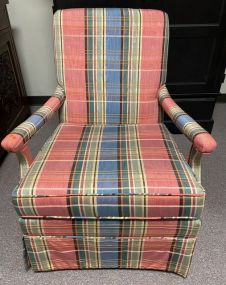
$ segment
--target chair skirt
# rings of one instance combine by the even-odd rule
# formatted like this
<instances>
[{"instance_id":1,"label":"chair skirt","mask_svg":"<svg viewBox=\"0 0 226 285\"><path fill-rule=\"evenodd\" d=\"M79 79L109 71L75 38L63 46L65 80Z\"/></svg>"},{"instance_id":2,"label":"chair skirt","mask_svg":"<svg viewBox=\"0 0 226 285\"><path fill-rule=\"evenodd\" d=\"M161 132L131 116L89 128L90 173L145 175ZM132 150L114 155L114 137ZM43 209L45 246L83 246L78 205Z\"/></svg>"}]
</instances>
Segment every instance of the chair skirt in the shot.
<instances>
[{"instance_id":1,"label":"chair skirt","mask_svg":"<svg viewBox=\"0 0 226 285\"><path fill-rule=\"evenodd\" d=\"M146 220L102 219L97 220L87 219L60 218L42 219L38 218L26 219L20 218L20 223L24 236L24 240L25 252L31 266L34 271L46 271L66 269L102 269L106 268L131 269L152 269L173 272L185 277L187 276L197 236L201 223L199 219L195 220L172 219L170 220Z\"/></svg>"}]
</instances>

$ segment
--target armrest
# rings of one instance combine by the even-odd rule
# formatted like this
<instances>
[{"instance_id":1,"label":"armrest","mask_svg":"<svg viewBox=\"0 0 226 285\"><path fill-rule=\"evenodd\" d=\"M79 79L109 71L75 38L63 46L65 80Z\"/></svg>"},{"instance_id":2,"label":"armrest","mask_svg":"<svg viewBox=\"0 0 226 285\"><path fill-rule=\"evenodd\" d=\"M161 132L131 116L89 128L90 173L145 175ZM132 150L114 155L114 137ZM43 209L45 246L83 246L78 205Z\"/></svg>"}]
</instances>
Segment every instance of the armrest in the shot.
<instances>
[{"instance_id":1,"label":"armrest","mask_svg":"<svg viewBox=\"0 0 226 285\"><path fill-rule=\"evenodd\" d=\"M171 97L165 85L164 85L159 88L158 95L159 102L163 109L166 113L172 120L178 128L194 145L195 149L201 153L210 153L214 151L217 145L215 139L204 129L179 107Z\"/></svg>"},{"instance_id":2,"label":"armrest","mask_svg":"<svg viewBox=\"0 0 226 285\"><path fill-rule=\"evenodd\" d=\"M54 95L39 109L24 122L17 127L9 134L2 140L1 145L3 148L9 152L18 152L24 149L25 144L29 141L34 134L45 124L60 107L64 100L64 91L59 85L55 91Z\"/></svg>"}]
</instances>

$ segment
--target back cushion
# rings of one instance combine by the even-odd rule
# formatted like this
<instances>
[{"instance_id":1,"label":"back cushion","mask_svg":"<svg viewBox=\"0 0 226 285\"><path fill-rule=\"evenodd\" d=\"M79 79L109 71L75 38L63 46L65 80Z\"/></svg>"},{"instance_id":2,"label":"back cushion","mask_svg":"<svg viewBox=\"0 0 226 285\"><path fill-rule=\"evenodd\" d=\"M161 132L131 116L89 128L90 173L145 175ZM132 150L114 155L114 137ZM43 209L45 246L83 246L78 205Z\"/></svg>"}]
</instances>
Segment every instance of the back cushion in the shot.
<instances>
[{"instance_id":1,"label":"back cushion","mask_svg":"<svg viewBox=\"0 0 226 285\"><path fill-rule=\"evenodd\" d=\"M66 121L81 124L134 124L157 123L159 114L157 98L157 91L160 85L165 83L168 40L168 22L167 15L161 11L123 8L90 8L86 9L70 9L57 11L54 17L55 39L55 55L57 70L58 82L66 91Z\"/></svg>"}]
</instances>

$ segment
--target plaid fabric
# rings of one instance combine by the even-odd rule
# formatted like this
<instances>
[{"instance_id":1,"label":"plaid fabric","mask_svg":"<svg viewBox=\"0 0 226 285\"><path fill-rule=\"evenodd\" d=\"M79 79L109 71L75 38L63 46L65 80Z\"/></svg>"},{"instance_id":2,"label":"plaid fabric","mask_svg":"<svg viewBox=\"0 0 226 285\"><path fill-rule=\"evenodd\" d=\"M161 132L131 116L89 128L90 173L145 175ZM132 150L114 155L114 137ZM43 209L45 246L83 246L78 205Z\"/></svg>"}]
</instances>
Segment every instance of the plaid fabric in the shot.
<instances>
[{"instance_id":1,"label":"plaid fabric","mask_svg":"<svg viewBox=\"0 0 226 285\"><path fill-rule=\"evenodd\" d=\"M157 91L160 85L165 83L169 31L167 15L161 11L123 8L90 9L69 9L56 12L54 17L55 37L55 54L59 84L65 88L67 99L65 115L65 121L83 124L99 123L104 124L116 124L157 123L159 114L157 98Z\"/></svg>"},{"instance_id":2,"label":"plaid fabric","mask_svg":"<svg viewBox=\"0 0 226 285\"><path fill-rule=\"evenodd\" d=\"M24 235L25 254L35 272L62 269L97 268L129 268L154 269L175 272L183 276L187 275L200 223L199 218L202 212L205 196L203 188L197 181L187 163L179 152L171 136L161 123L162 113L159 107L158 96L159 87L165 84L169 30L167 15L160 11L110 8L104 9L92 9L70 9L57 12L54 17L55 39L55 54L59 92L41 109L15 130L11 135L20 138L19 146L24 144L60 106L65 92L66 98L61 114L62 122L44 146L28 172L13 193L13 203L18 214ZM192 139L201 131L192 124L185 123L191 119L177 109L170 109L170 113L179 127ZM160 103L165 110L165 102L172 99L161 90L160 95ZM11 149L18 149L14 144Z\"/></svg>"},{"instance_id":3,"label":"plaid fabric","mask_svg":"<svg viewBox=\"0 0 226 285\"><path fill-rule=\"evenodd\" d=\"M65 238L53 237L30 237L26 236L24 238L30 262L34 271L44 271L64 269L90 269L99 268L154 269L175 272L185 277L188 272L196 239L164 238L135 238L131 239L125 238L99 238L69 237Z\"/></svg>"},{"instance_id":4,"label":"plaid fabric","mask_svg":"<svg viewBox=\"0 0 226 285\"><path fill-rule=\"evenodd\" d=\"M73 219L70 218L66 219L61 218L55 219L26 219L20 218L19 221L24 235L37 236L74 236L97 237L126 237L130 238L161 237L196 238L201 225L201 220L123 220L115 220L105 219L101 220Z\"/></svg>"},{"instance_id":5,"label":"plaid fabric","mask_svg":"<svg viewBox=\"0 0 226 285\"><path fill-rule=\"evenodd\" d=\"M59 108L64 98L64 93L63 89L59 86L58 86L54 94L46 103L46 104L39 109L23 123L16 128L10 133L14 134L18 134L22 136L24 141L24 143L28 141L34 133L36 133L44 124Z\"/></svg>"},{"instance_id":6,"label":"plaid fabric","mask_svg":"<svg viewBox=\"0 0 226 285\"><path fill-rule=\"evenodd\" d=\"M162 86L159 91L159 101L164 108L165 106L164 110L168 113L167 114L181 131L192 141L197 134L203 133L207 133L207 131L205 130L188 115L172 100L170 96L166 87ZM168 102L168 104L163 106L163 102Z\"/></svg>"},{"instance_id":7,"label":"plaid fabric","mask_svg":"<svg viewBox=\"0 0 226 285\"><path fill-rule=\"evenodd\" d=\"M64 99L64 92L62 88L58 86L55 91L53 96L39 109L31 116L24 122L17 127L7 136L5 138L1 143L2 147L8 151L17 152L21 150L24 146L27 141L42 127L48 119L52 117L52 116L60 107Z\"/></svg>"},{"instance_id":8,"label":"plaid fabric","mask_svg":"<svg viewBox=\"0 0 226 285\"><path fill-rule=\"evenodd\" d=\"M165 217L200 217L204 202L205 194L202 186L198 184L190 168L179 152L166 128L162 125L133 125L107 126L95 125L83 127L71 124L60 124L55 133L46 144L34 162L26 177L13 193L13 202L19 216L41 216L102 217L160 218Z\"/></svg>"},{"instance_id":9,"label":"plaid fabric","mask_svg":"<svg viewBox=\"0 0 226 285\"><path fill-rule=\"evenodd\" d=\"M193 142L194 142L195 148L201 152L205 152L209 153L213 151L216 147L216 143L212 136L197 123L178 106L171 97L165 85L163 85L159 90L158 95L159 101L164 110L176 125L181 132L186 135L187 138Z\"/></svg>"}]
</instances>

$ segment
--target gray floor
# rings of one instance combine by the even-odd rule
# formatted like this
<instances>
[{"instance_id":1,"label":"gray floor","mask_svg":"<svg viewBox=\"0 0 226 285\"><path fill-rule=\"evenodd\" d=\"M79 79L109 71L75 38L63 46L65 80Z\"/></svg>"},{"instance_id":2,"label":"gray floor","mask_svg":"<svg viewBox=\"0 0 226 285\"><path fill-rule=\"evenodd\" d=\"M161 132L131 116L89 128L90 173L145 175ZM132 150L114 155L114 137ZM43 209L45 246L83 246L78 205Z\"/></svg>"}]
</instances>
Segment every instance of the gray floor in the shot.
<instances>
[{"instance_id":1,"label":"gray floor","mask_svg":"<svg viewBox=\"0 0 226 285\"><path fill-rule=\"evenodd\" d=\"M218 142L218 147L216 152L210 156L203 158L202 177L203 184L206 189L207 196L203 218L203 225L199 237L188 278L184 279L174 274L155 271L123 270L60 271L44 273L34 273L30 270L25 272L22 255L21 235L17 221L17 217L11 204L11 192L18 182L18 164L15 155L11 154L7 156L0 168L0 239L0 284L82 284L144 284L190 284L194 285L199 284L211 285L216 284L226 284L226 227L225 223L226 213L226 194L225 190L226 178L226 104L217 104L214 115L215 123L213 134ZM56 116L52 121L45 126L32 141L31 147L35 154L57 124ZM185 154L188 152L189 143L182 136L178 135L174 137Z\"/></svg>"}]
</instances>

